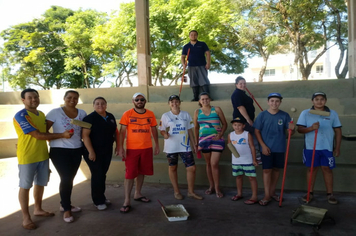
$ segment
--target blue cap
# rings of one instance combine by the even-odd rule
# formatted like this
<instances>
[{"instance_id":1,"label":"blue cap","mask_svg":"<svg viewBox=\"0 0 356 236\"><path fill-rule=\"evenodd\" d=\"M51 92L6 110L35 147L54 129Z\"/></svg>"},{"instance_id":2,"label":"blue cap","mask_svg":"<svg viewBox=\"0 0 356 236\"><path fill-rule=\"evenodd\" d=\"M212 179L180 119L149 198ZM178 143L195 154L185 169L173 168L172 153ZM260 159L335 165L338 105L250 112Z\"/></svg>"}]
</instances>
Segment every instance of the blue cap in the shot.
<instances>
[{"instance_id":1,"label":"blue cap","mask_svg":"<svg viewBox=\"0 0 356 236\"><path fill-rule=\"evenodd\" d=\"M268 95L268 99L269 99L273 97L279 98L282 99L283 98L280 93L271 93Z\"/></svg>"}]
</instances>

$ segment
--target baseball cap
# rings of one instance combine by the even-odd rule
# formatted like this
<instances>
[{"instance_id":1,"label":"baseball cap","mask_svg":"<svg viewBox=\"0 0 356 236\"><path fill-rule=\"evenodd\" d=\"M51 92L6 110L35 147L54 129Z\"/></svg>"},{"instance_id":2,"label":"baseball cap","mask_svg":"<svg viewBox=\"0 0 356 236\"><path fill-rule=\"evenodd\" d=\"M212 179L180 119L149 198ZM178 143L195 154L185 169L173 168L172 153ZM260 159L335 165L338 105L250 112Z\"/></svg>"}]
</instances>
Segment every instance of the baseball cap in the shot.
<instances>
[{"instance_id":1,"label":"baseball cap","mask_svg":"<svg viewBox=\"0 0 356 236\"><path fill-rule=\"evenodd\" d=\"M140 92L136 93L133 95L133 99L136 99L136 97L140 96L140 95L144 97L144 99L146 99L145 95L142 93L138 93Z\"/></svg>"},{"instance_id":2,"label":"baseball cap","mask_svg":"<svg viewBox=\"0 0 356 236\"><path fill-rule=\"evenodd\" d=\"M280 93L271 93L268 95L268 99L273 98L271 97L276 97L282 99L283 98Z\"/></svg>"},{"instance_id":3,"label":"baseball cap","mask_svg":"<svg viewBox=\"0 0 356 236\"><path fill-rule=\"evenodd\" d=\"M171 95L168 100L168 101L172 101L174 99L178 99L176 100L180 101L180 97L177 95Z\"/></svg>"},{"instance_id":4,"label":"baseball cap","mask_svg":"<svg viewBox=\"0 0 356 236\"><path fill-rule=\"evenodd\" d=\"M236 122L240 123L244 123L242 124L246 123L239 117L234 118L231 122L232 123Z\"/></svg>"},{"instance_id":5,"label":"baseball cap","mask_svg":"<svg viewBox=\"0 0 356 236\"><path fill-rule=\"evenodd\" d=\"M326 99L327 99L326 94L323 92L315 92L312 96L312 100L317 96L322 96Z\"/></svg>"}]
</instances>

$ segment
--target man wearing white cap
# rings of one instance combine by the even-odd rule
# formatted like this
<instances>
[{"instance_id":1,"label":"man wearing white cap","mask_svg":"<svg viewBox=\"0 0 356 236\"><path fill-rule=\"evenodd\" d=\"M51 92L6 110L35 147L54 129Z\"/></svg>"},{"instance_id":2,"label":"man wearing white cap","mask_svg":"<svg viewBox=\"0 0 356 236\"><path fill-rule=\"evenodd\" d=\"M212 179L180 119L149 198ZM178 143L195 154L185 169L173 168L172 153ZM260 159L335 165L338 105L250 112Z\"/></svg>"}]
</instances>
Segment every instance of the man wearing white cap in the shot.
<instances>
[{"instance_id":1,"label":"man wearing white cap","mask_svg":"<svg viewBox=\"0 0 356 236\"><path fill-rule=\"evenodd\" d=\"M155 144L154 154L158 155L160 151L158 140L157 122L154 114L152 111L145 109L146 99L145 95L141 93L135 93L133 96L132 101L135 107L123 113L120 122L121 127L120 130L120 145L119 154L125 161L125 165L126 169L125 174L125 200L123 205L120 210L121 213L125 213L129 212L131 208L130 201L130 197L133 186L134 180L136 177L136 186L134 196L134 200L146 203L150 202L150 199L142 195L141 191L145 175L153 175L153 155L151 135L152 134ZM126 144L126 151L124 150L123 143L127 133Z\"/></svg>"}]
</instances>

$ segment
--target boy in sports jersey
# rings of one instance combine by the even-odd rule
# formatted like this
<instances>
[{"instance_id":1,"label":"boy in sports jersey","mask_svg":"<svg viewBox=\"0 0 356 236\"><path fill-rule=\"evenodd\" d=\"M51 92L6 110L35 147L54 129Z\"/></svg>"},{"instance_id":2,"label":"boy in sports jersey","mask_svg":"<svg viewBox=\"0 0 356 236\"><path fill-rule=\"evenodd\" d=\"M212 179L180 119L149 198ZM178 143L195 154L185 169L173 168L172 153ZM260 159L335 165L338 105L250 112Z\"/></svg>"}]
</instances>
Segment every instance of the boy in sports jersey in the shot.
<instances>
[{"instance_id":1,"label":"boy in sports jersey","mask_svg":"<svg viewBox=\"0 0 356 236\"><path fill-rule=\"evenodd\" d=\"M133 96L132 101L135 107L123 113L120 122L121 127L120 130L120 145L119 154L125 161L125 166L126 168L124 186L125 184L125 200L123 205L120 210L121 213L125 213L129 212L131 208L130 201L130 197L134 182L135 177L136 179L136 186L134 196L134 200L146 203L150 202L150 199L142 195L141 191L144 180L144 175L153 175L153 155L151 135L152 134L155 144L154 154L158 155L160 151L158 139L157 122L154 114L152 111L145 109L146 99L144 94L140 93L135 93ZM123 148L125 136L126 138L126 152Z\"/></svg>"},{"instance_id":2,"label":"boy in sports jersey","mask_svg":"<svg viewBox=\"0 0 356 236\"><path fill-rule=\"evenodd\" d=\"M46 120L45 116L41 111L37 110L40 102L39 95L37 91L33 89L26 89L21 92L21 99L25 106L26 107L14 115L13 122L18 138L17 152L20 183L19 184L19 200L21 207L23 218L22 227L31 230L38 228L32 220L30 215L28 206L29 202L29 191L34 182L34 196L35 202L34 211L34 215L47 217L54 216L54 213L49 212L42 210L42 200L44 189L48 182L49 178L49 155L46 140L50 140L62 138L70 138L74 134L67 130L63 133L46 133Z\"/></svg>"},{"instance_id":3,"label":"boy in sports jersey","mask_svg":"<svg viewBox=\"0 0 356 236\"><path fill-rule=\"evenodd\" d=\"M245 121L240 118L241 117L237 117L231 121L234 131L228 135L228 143L231 143L239 154L240 155L236 157L232 152L232 175L237 177L236 178L237 194L231 198L232 201L236 201L242 198L243 175L246 175L249 179L251 185L252 195L250 199L243 202L248 205L252 205L258 203L257 196L258 187L256 177L256 171L255 166L259 166L256 160L256 154L252 134L244 130L245 125Z\"/></svg>"},{"instance_id":4,"label":"boy in sports jersey","mask_svg":"<svg viewBox=\"0 0 356 236\"><path fill-rule=\"evenodd\" d=\"M305 134L305 147L303 153L303 162L308 168L307 176L308 184L310 179L310 172L315 134L315 130L318 130L312 177L311 184L311 189L309 199L309 201L313 199L313 190L318 169L321 167L323 174L327 192L327 199L330 204L337 204L338 202L333 194L333 176L332 169L335 168L335 157L339 157L342 136L341 125L338 115L334 110L331 110L325 105L327 100L325 92L317 92L312 95L312 102L313 104L312 108L302 111L297 123L299 133ZM313 109L316 110L330 112L329 116L316 115L308 112ZM307 200L307 196L305 196L301 199L306 202ZM335 138L335 147L334 144L334 136Z\"/></svg>"},{"instance_id":5,"label":"boy in sports jersey","mask_svg":"<svg viewBox=\"0 0 356 236\"><path fill-rule=\"evenodd\" d=\"M253 125L255 128L255 134L257 139L260 144L262 152L261 159L262 157L263 178L265 194L264 198L258 202L262 206L266 206L272 199L279 202L279 196L275 192L276 186L278 181L280 169L284 169L284 162L286 147L286 130L288 129L292 130L293 135L295 131L295 125L289 121L291 121L289 114L279 109L282 101L282 96L278 93L270 93L268 96L268 109L260 113L256 119Z\"/></svg>"}]
</instances>

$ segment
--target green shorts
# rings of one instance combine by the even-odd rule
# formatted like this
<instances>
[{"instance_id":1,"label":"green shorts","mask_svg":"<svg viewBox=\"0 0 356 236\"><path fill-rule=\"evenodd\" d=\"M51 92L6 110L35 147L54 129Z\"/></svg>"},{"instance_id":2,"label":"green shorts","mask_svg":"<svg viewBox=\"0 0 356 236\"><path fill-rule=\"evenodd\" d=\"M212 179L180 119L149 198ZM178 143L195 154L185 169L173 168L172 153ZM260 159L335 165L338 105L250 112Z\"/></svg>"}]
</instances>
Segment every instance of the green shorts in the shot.
<instances>
[{"instance_id":1,"label":"green shorts","mask_svg":"<svg viewBox=\"0 0 356 236\"><path fill-rule=\"evenodd\" d=\"M232 175L235 176L240 176L245 174L246 176L251 177L256 177L256 170L254 165L252 164L243 164L239 165L235 164L232 164Z\"/></svg>"}]
</instances>

